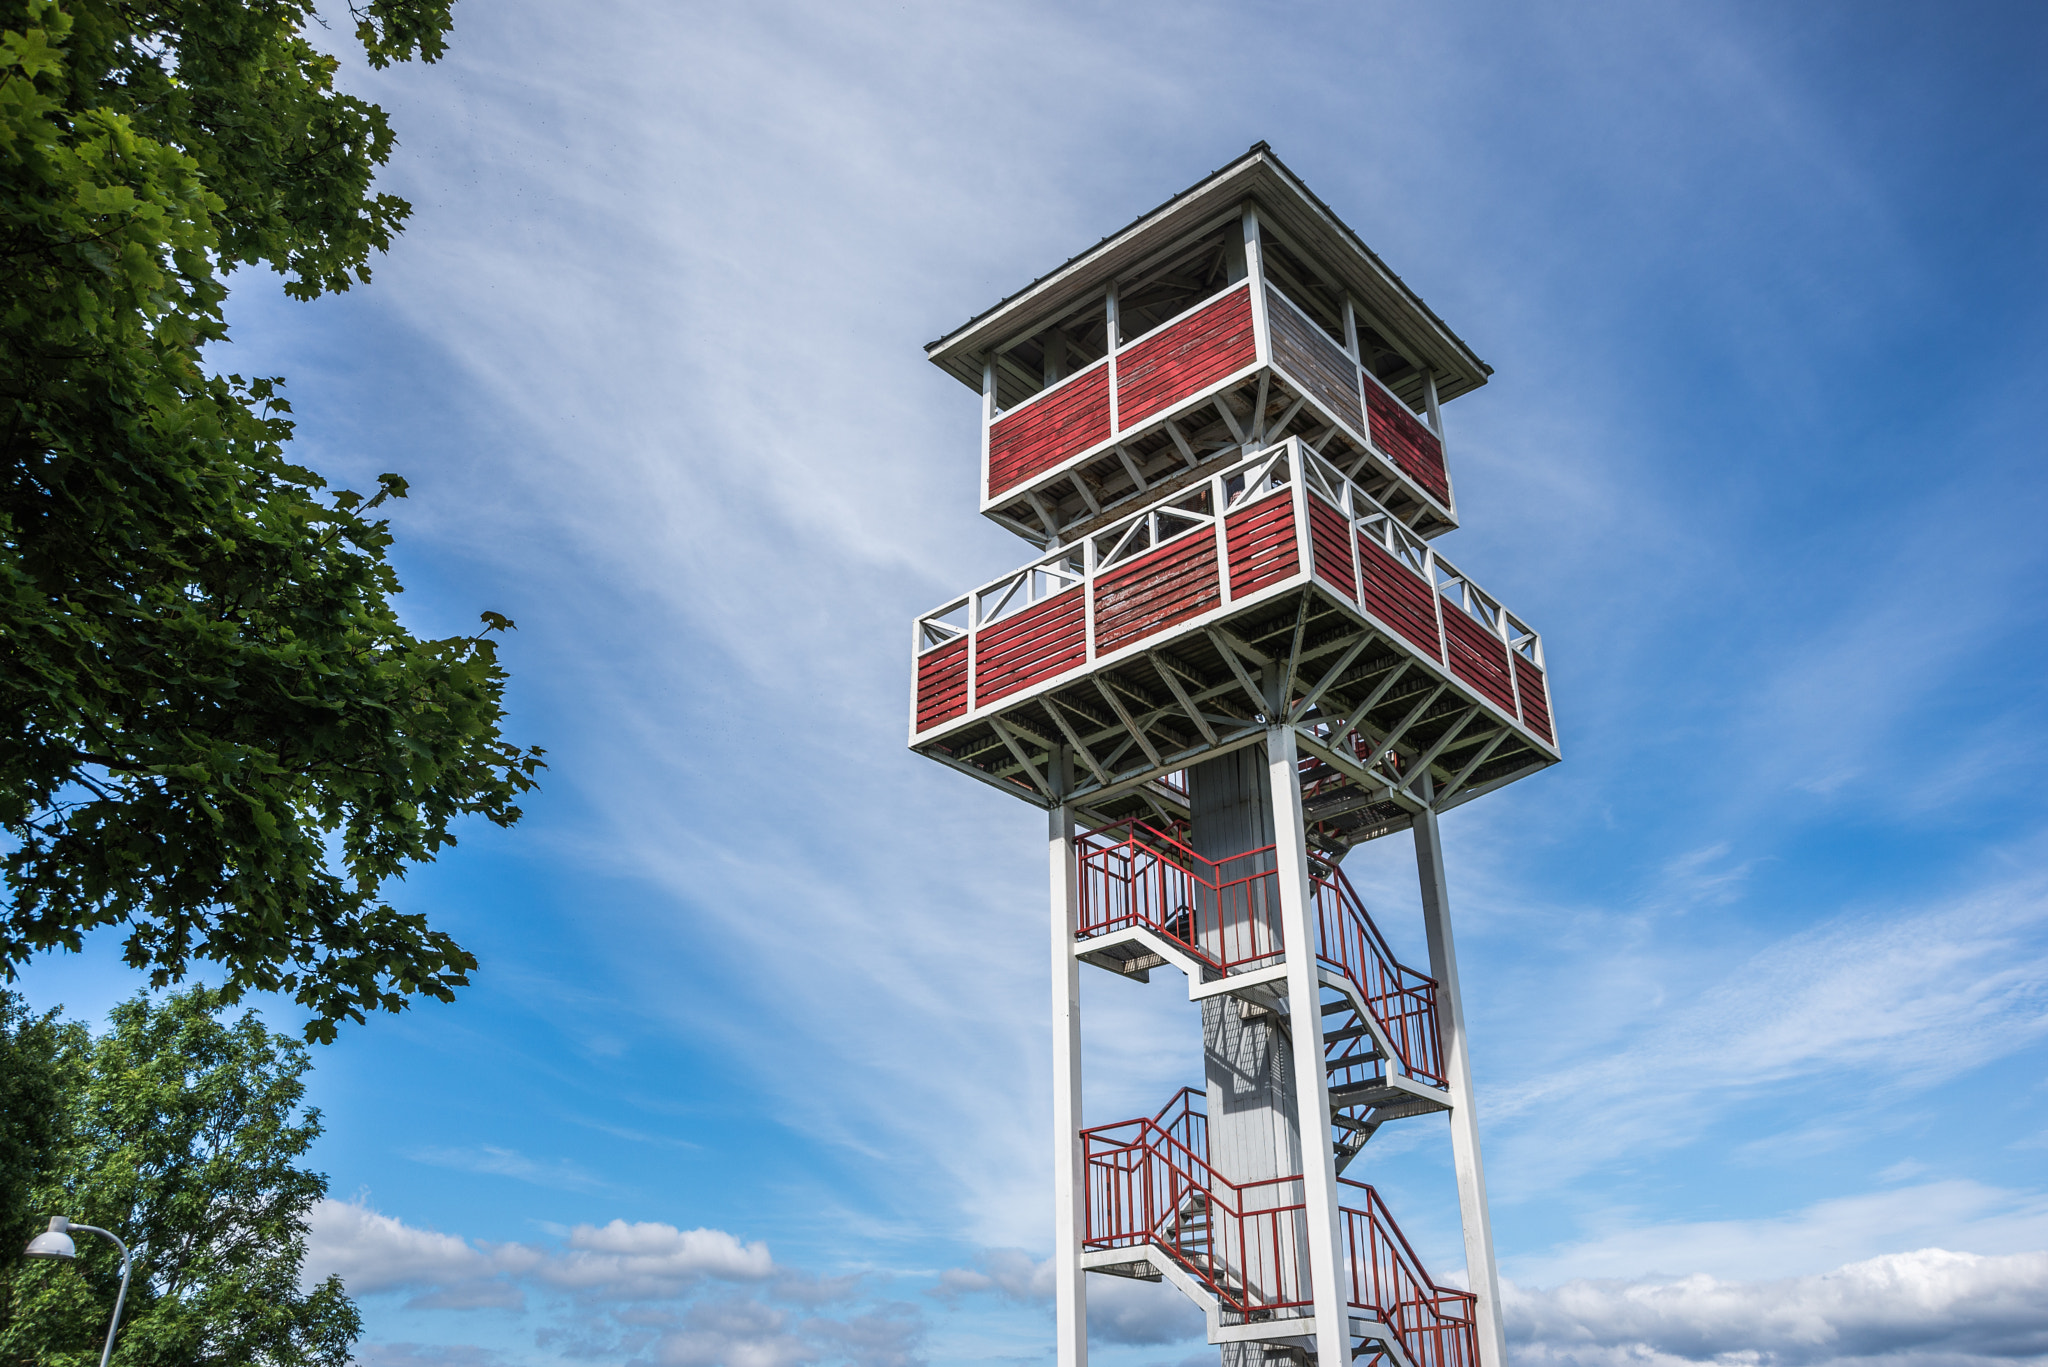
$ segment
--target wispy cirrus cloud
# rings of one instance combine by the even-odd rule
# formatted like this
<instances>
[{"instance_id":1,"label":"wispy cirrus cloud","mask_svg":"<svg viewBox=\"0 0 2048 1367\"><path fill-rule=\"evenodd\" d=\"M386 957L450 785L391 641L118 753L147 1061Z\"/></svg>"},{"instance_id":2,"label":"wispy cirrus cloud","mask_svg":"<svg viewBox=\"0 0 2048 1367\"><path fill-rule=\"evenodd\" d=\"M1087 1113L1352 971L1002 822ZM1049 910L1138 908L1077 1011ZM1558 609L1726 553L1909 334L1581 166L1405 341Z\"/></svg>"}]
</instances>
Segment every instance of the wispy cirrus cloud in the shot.
<instances>
[{"instance_id":1,"label":"wispy cirrus cloud","mask_svg":"<svg viewBox=\"0 0 2048 1367\"><path fill-rule=\"evenodd\" d=\"M1642 1003L1639 1014L1610 1022L1611 1049L1583 1040L1578 1058L1528 1080L1496 1088L1485 1098L1488 1121L1508 1131L1504 1148L1525 1192L1567 1181L1624 1153L1683 1145L1693 1140L1704 1120L1727 1106L1824 1082L1834 1087L1859 1078L1863 1106L1880 1107L2032 1046L2048 1034L2048 887L2025 878L1969 891L1937 906L1882 913L1848 913L1781 939L1709 980ZM1551 1122L1565 1101L1602 1115L1598 1127L1560 1127Z\"/></svg>"}]
</instances>

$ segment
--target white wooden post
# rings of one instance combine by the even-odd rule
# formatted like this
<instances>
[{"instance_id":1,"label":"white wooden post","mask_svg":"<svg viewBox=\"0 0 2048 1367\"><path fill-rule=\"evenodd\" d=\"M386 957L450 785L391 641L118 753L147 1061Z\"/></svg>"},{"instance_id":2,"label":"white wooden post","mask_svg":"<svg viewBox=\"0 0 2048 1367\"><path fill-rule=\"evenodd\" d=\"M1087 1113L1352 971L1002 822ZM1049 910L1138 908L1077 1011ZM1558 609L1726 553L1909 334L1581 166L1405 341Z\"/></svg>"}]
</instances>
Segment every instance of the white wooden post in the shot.
<instances>
[{"instance_id":1,"label":"white wooden post","mask_svg":"<svg viewBox=\"0 0 2048 1367\"><path fill-rule=\"evenodd\" d=\"M1112 437L1121 432L1118 408L1118 392L1117 351L1120 344L1120 319L1117 287L1111 285L1105 293L1106 328L1108 355L1105 365L1109 391L1110 429ZM1076 481L1080 478L1078 470L1075 474Z\"/></svg>"},{"instance_id":2,"label":"white wooden post","mask_svg":"<svg viewBox=\"0 0 2048 1367\"><path fill-rule=\"evenodd\" d=\"M1427 806L1414 817L1413 827L1431 975L1436 980L1438 1024L1444 1050L1446 1079L1452 1100L1450 1123L1469 1283L1476 1296L1477 1334L1481 1367L1507 1367L1504 1327L1478 1132L1468 1045L1449 910L1444 857L1436 813Z\"/></svg>"},{"instance_id":3,"label":"white wooden post","mask_svg":"<svg viewBox=\"0 0 2048 1367\"><path fill-rule=\"evenodd\" d=\"M1335 1366L1350 1362L1349 1309L1344 1296L1343 1239L1331 1129L1317 956L1318 939L1309 874L1295 732L1290 725L1268 727L1266 744L1284 944L1297 1114L1303 1161L1304 1215L1319 1362ZM1269 708L1285 708L1285 696L1268 702Z\"/></svg>"},{"instance_id":4,"label":"white wooden post","mask_svg":"<svg viewBox=\"0 0 2048 1367\"><path fill-rule=\"evenodd\" d=\"M1257 360L1263 364L1270 364L1271 353L1265 282L1261 252L1260 224L1255 207L1248 202L1242 207L1242 227L1254 327ZM1260 415L1254 414L1254 421L1260 421Z\"/></svg>"},{"instance_id":5,"label":"white wooden post","mask_svg":"<svg viewBox=\"0 0 2048 1367\"><path fill-rule=\"evenodd\" d=\"M997 414L997 381L996 352L991 349L985 354L982 383L982 428L981 435L982 495L985 500L991 497L989 461L991 446L992 426Z\"/></svg>"},{"instance_id":6,"label":"white wooden post","mask_svg":"<svg viewBox=\"0 0 2048 1367\"><path fill-rule=\"evenodd\" d=\"M1422 372L1423 376L1427 420L1432 431L1442 443L1443 431L1437 388L1432 368L1424 367Z\"/></svg>"},{"instance_id":7,"label":"white wooden post","mask_svg":"<svg viewBox=\"0 0 2048 1367\"><path fill-rule=\"evenodd\" d=\"M1065 803L1051 809L1049 823L1053 1108L1056 1210L1054 1261L1057 1367L1087 1367L1086 1274L1080 1265L1087 1193L1081 1141L1082 1087L1079 961L1073 952L1079 927L1078 861L1074 843L1074 811ZM1069 760L1062 746L1050 760L1057 790L1063 793Z\"/></svg>"}]
</instances>

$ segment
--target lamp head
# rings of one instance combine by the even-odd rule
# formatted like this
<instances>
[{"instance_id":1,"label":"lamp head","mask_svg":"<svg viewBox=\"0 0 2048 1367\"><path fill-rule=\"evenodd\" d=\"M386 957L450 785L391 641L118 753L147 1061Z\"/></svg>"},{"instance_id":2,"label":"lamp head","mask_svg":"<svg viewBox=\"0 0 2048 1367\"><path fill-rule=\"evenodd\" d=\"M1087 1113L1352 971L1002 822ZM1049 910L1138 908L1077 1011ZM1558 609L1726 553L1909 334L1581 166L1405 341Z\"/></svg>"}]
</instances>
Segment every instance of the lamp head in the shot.
<instances>
[{"instance_id":1,"label":"lamp head","mask_svg":"<svg viewBox=\"0 0 2048 1367\"><path fill-rule=\"evenodd\" d=\"M71 1224L66 1216L51 1217L47 1230L33 1239L25 1251L25 1256L33 1258L72 1260L77 1256L74 1242L67 1232Z\"/></svg>"}]
</instances>

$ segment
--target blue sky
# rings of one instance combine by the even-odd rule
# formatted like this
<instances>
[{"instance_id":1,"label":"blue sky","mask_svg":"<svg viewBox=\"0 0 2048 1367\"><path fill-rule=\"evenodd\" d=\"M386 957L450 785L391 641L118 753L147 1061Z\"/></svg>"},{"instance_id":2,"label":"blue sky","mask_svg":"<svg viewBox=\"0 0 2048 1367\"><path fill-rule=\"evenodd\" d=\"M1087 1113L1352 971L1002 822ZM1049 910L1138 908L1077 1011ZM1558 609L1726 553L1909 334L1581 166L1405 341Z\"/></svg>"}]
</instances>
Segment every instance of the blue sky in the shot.
<instances>
[{"instance_id":1,"label":"blue sky","mask_svg":"<svg viewBox=\"0 0 2048 1367\"><path fill-rule=\"evenodd\" d=\"M344 78L390 108L402 144L385 180L417 213L369 289L306 306L245 275L223 366L289 376L303 460L356 488L389 469L413 481L394 521L411 625L452 634L487 607L512 615L513 738L548 747L553 768L516 831L481 828L398 890L484 961L462 1000L347 1030L313 1075L333 1193L312 1248L362 1299L366 1364L1044 1362L1051 1345L1042 817L902 749L910 617L1025 558L1023 543L974 516L976 396L922 361L920 345L1264 139L1498 370L1445 413L1463 523L1445 551L1544 632L1567 762L1445 819L1496 1226L1517 1360L1582 1364L1748 1361L1946 1366L2048 1358L2048 819L2043 807L2048 313L2048 13L2020 4L1143 5L464 4L446 62ZM1185 994L1088 975L1087 1118L1147 1112L1198 1069ZM1413 1121L1362 1160L1435 1270L1461 1260L1444 1135ZM1120 1367L1216 1360L1169 1292L1099 1286L1097 1360ZM104 940L26 972L29 999L93 1019L136 986ZM1410 848L1397 838L1350 861L1394 943L1421 958Z\"/></svg>"}]
</instances>

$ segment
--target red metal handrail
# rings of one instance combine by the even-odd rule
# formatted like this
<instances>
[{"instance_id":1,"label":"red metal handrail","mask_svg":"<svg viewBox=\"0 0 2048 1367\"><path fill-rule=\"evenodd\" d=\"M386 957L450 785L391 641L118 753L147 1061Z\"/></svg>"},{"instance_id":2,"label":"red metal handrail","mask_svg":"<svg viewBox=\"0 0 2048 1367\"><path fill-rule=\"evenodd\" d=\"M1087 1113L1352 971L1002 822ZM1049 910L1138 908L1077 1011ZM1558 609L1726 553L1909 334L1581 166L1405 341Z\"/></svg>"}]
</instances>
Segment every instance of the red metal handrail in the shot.
<instances>
[{"instance_id":1,"label":"red metal handrail","mask_svg":"<svg viewBox=\"0 0 2048 1367\"><path fill-rule=\"evenodd\" d=\"M1348 1304L1385 1323L1396 1334L1414 1367L1478 1367L1475 1294L1438 1286L1427 1274L1374 1187L1340 1178L1340 1186L1350 1189L1350 1199L1362 1200L1364 1209L1340 1206L1345 1236Z\"/></svg>"},{"instance_id":2,"label":"red metal handrail","mask_svg":"<svg viewBox=\"0 0 2048 1367\"><path fill-rule=\"evenodd\" d=\"M1307 1271L1305 1207L1300 1175L1239 1184L1222 1177L1209 1165L1201 1091L1186 1087L1154 1116L1081 1130L1087 1178L1085 1248L1159 1247L1202 1283L1229 1312L1254 1318L1312 1307ZM1439 1286L1430 1278L1375 1188L1340 1178L1344 1196L1359 1204L1340 1206L1345 1258L1343 1289L1349 1306L1389 1326L1415 1367L1479 1367L1473 1294Z\"/></svg>"},{"instance_id":3,"label":"red metal handrail","mask_svg":"<svg viewBox=\"0 0 2048 1367\"><path fill-rule=\"evenodd\" d=\"M1439 1088L1446 1086L1437 1025L1435 980L1396 959L1351 884L1339 868L1311 861L1311 882L1318 926L1318 960L1338 970L1357 988L1409 1076Z\"/></svg>"},{"instance_id":4,"label":"red metal handrail","mask_svg":"<svg viewBox=\"0 0 2048 1367\"><path fill-rule=\"evenodd\" d=\"M1279 961L1281 953L1280 913L1270 845L1219 861L1206 859L1166 832L1138 820L1101 827L1077 837L1080 867L1080 939L1143 925L1181 944L1200 961L1225 974Z\"/></svg>"},{"instance_id":5,"label":"red metal handrail","mask_svg":"<svg viewBox=\"0 0 2048 1367\"><path fill-rule=\"evenodd\" d=\"M1205 1286L1228 1311L1252 1318L1311 1305L1306 1271L1304 1214L1300 1176L1234 1183L1216 1173L1207 1162L1206 1120L1193 1103L1203 1095L1192 1088L1183 1090L1159 1115L1086 1129L1081 1132L1087 1178L1087 1218L1083 1245L1093 1250L1156 1245Z\"/></svg>"},{"instance_id":6,"label":"red metal handrail","mask_svg":"<svg viewBox=\"0 0 2048 1367\"><path fill-rule=\"evenodd\" d=\"M1145 822L1130 819L1077 836L1080 880L1080 939L1143 927L1180 945L1193 957L1223 976L1280 962L1283 949L1277 872L1271 844L1215 861L1202 856L1171 834ZM1344 975L1357 989L1408 1075L1436 1087L1445 1085L1436 1017L1434 980L1398 961L1340 868L1316 861L1311 865L1320 961Z\"/></svg>"}]
</instances>

